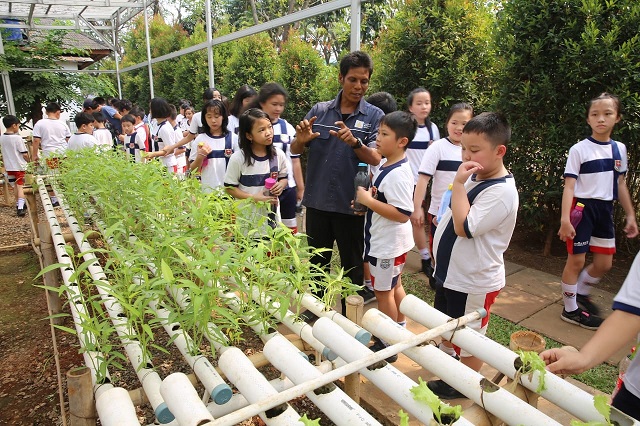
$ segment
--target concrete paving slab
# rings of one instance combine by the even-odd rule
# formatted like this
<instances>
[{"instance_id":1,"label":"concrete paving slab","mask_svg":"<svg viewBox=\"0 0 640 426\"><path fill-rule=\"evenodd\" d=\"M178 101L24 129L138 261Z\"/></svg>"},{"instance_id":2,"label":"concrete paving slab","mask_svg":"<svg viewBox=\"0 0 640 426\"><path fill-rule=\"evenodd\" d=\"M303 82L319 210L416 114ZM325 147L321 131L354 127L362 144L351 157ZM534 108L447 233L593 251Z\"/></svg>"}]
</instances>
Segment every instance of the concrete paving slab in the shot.
<instances>
[{"instance_id":1,"label":"concrete paving slab","mask_svg":"<svg viewBox=\"0 0 640 426\"><path fill-rule=\"evenodd\" d=\"M513 263L514 262L505 261L505 275L508 276L525 269L525 267L521 265Z\"/></svg>"},{"instance_id":2,"label":"concrete paving slab","mask_svg":"<svg viewBox=\"0 0 640 426\"><path fill-rule=\"evenodd\" d=\"M491 312L501 317L513 322L518 323L529 317L539 311L553 302L552 300L535 295L508 285L502 289L496 301L491 308Z\"/></svg>"},{"instance_id":3,"label":"concrete paving slab","mask_svg":"<svg viewBox=\"0 0 640 426\"><path fill-rule=\"evenodd\" d=\"M506 284L508 287L515 288L528 293L551 300L557 300L561 298L561 287L559 277L544 272L529 268L526 268L506 277Z\"/></svg>"},{"instance_id":4,"label":"concrete paving slab","mask_svg":"<svg viewBox=\"0 0 640 426\"><path fill-rule=\"evenodd\" d=\"M585 329L573 324L562 321L560 317L564 305L557 303L553 303L530 317L522 321L519 325L542 334L565 345L569 345L579 349L595 334L595 331ZM630 342L624 348L618 351L606 361L615 365L625 356L629 353L635 342Z\"/></svg>"}]
</instances>

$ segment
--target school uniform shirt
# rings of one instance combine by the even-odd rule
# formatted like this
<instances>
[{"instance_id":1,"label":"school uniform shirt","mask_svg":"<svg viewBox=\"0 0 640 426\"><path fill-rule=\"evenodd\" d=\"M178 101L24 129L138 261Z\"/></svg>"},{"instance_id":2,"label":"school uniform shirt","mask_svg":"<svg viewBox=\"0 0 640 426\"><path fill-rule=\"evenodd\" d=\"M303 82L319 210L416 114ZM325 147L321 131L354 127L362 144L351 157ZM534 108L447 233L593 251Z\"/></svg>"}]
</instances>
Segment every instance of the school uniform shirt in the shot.
<instances>
[{"instance_id":1,"label":"school uniform shirt","mask_svg":"<svg viewBox=\"0 0 640 426\"><path fill-rule=\"evenodd\" d=\"M370 256L380 259L391 259L406 253L413 248L414 244L411 222L407 221L402 223L390 220L369 209L366 214L365 219L364 239L365 245L365 256ZM407 159L405 158L388 166L383 162L374 175L372 181L374 188L374 196L377 200L393 206L408 217L413 213L413 196L412 171Z\"/></svg>"},{"instance_id":2,"label":"school uniform shirt","mask_svg":"<svg viewBox=\"0 0 640 426\"><path fill-rule=\"evenodd\" d=\"M212 149L207 158L203 159L201 170L201 183L204 192L210 192L219 187L224 186L227 166L233 154L239 150L237 136L230 133L226 136L212 136L206 133L200 133L191 144L191 148L189 160L193 162L197 157L199 144L203 143ZM226 149L228 136L230 139L230 147Z\"/></svg>"},{"instance_id":3,"label":"school uniform shirt","mask_svg":"<svg viewBox=\"0 0 640 426\"><path fill-rule=\"evenodd\" d=\"M94 128L93 136L95 137L98 142L98 145L110 148L113 146L113 138L111 133L108 129L104 128Z\"/></svg>"},{"instance_id":4,"label":"school uniform shirt","mask_svg":"<svg viewBox=\"0 0 640 426\"><path fill-rule=\"evenodd\" d=\"M618 293L614 298L612 310L620 310L635 315L640 316L640 253L637 254L628 274L621 288ZM627 370L624 377L624 384L626 389L636 397L640 399L640 356L635 356ZM638 335L636 340L640 342L640 335Z\"/></svg>"},{"instance_id":5,"label":"school uniform shirt","mask_svg":"<svg viewBox=\"0 0 640 426\"><path fill-rule=\"evenodd\" d=\"M48 157L54 154L62 154L67 148L67 139L71 137L71 133L68 127L63 121L49 118L43 118L36 123L33 128L33 137L41 139L40 148L43 154L43 157Z\"/></svg>"},{"instance_id":6,"label":"school uniform shirt","mask_svg":"<svg viewBox=\"0 0 640 426\"><path fill-rule=\"evenodd\" d=\"M238 135L239 125L239 118L233 115L229 115L228 118L228 122L227 129L232 133Z\"/></svg>"},{"instance_id":7,"label":"school uniform shirt","mask_svg":"<svg viewBox=\"0 0 640 426\"><path fill-rule=\"evenodd\" d=\"M440 139L440 135L437 126L432 123L429 129L424 125L419 125L415 137L409 144L406 151L406 157L412 169L414 181L414 186L417 182L419 173L419 168L426 151L430 144Z\"/></svg>"},{"instance_id":8,"label":"school uniform shirt","mask_svg":"<svg viewBox=\"0 0 640 426\"><path fill-rule=\"evenodd\" d=\"M452 183L459 167L462 162L462 155L461 146L453 144L448 138L442 138L432 143L425 153L418 170L418 173L431 177L432 181L431 186L431 198L428 213L432 215L437 215L438 211L444 192L448 189L448 185Z\"/></svg>"},{"instance_id":9,"label":"school uniform shirt","mask_svg":"<svg viewBox=\"0 0 640 426\"><path fill-rule=\"evenodd\" d=\"M68 142L68 150L80 150L88 148L94 148L98 146L98 141L93 135L85 133L74 133L70 138Z\"/></svg>"},{"instance_id":10,"label":"school uniform shirt","mask_svg":"<svg viewBox=\"0 0 640 426\"><path fill-rule=\"evenodd\" d=\"M384 114L380 109L368 103L362 98L355 110L345 120L340 109L340 104L342 93L342 89L334 100L316 103L307 114L305 119L317 116L311 131L321 133L318 137L311 140L308 145L308 156L303 203L306 207L328 212L340 213L350 215L354 214L351 205L354 193L354 180L357 170L357 166L360 161L351 147L337 137L330 135L329 130L340 130L334 123L342 120L355 137L361 139L364 144L370 147L374 147L379 127L379 123Z\"/></svg>"},{"instance_id":11,"label":"school uniform shirt","mask_svg":"<svg viewBox=\"0 0 640 426\"><path fill-rule=\"evenodd\" d=\"M295 136L295 130L292 125L283 119L279 119L276 123L272 123L273 129L273 145L285 152L287 161L288 175L288 186L291 188L296 187L295 176L294 178L292 158L300 158L300 154L291 154L290 145Z\"/></svg>"},{"instance_id":12,"label":"school uniform shirt","mask_svg":"<svg viewBox=\"0 0 640 426\"><path fill-rule=\"evenodd\" d=\"M118 112L116 109L108 105L103 105L101 111L105 118L111 125L116 132L117 135L122 134L122 128L120 119L114 117Z\"/></svg>"},{"instance_id":13,"label":"school uniform shirt","mask_svg":"<svg viewBox=\"0 0 640 426\"><path fill-rule=\"evenodd\" d=\"M195 113L192 118L189 130L191 134L196 135L203 133L202 114L201 110L200 112Z\"/></svg>"},{"instance_id":14,"label":"school uniform shirt","mask_svg":"<svg viewBox=\"0 0 640 426\"><path fill-rule=\"evenodd\" d=\"M186 172L187 162L185 151L179 154L175 154L177 169L177 173L183 174ZM182 131L177 123L174 127L175 138L176 142L182 140Z\"/></svg>"},{"instance_id":15,"label":"school uniform shirt","mask_svg":"<svg viewBox=\"0 0 640 426\"><path fill-rule=\"evenodd\" d=\"M141 151L145 151L145 133L143 129L142 132L135 131L133 134L125 135L125 139L123 145L124 152L133 157L135 162L139 163L143 161L142 160Z\"/></svg>"},{"instance_id":16,"label":"school uniform shirt","mask_svg":"<svg viewBox=\"0 0 640 426\"><path fill-rule=\"evenodd\" d=\"M617 199L617 175L627 173L627 151L625 145L617 141L601 142L589 137L572 146L569 151L564 177L571 177L576 179L574 194L576 198L596 199L610 201ZM612 149L612 143L617 146L619 154L619 160L615 161Z\"/></svg>"},{"instance_id":17,"label":"school uniform shirt","mask_svg":"<svg viewBox=\"0 0 640 426\"><path fill-rule=\"evenodd\" d=\"M264 189L264 185L266 178L273 177L279 180L287 177L288 173L285 153L276 147L276 156L274 161L270 161L267 157L260 157L252 156L254 162L250 165L247 165L245 159L244 152L240 150L236 151L231 157L227 169L224 180L224 185L236 187L245 192L253 195L261 193ZM247 232L257 229L257 225L269 212L269 207L263 206L256 204L248 204L240 211L244 220L240 225ZM263 221L263 226L258 230L258 234L265 235L268 230L268 225L267 221ZM272 162L277 170L273 172L271 170Z\"/></svg>"},{"instance_id":18,"label":"school uniform shirt","mask_svg":"<svg viewBox=\"0 0 640 426\"><path fill-rule=\"evenodd\" d=\"M475 174L464 184L467 193L482 183L495 183L481 191L472 204L464 225L465 237L457 236L451 228L447 229L452 219L452 211L448 208L436 230L433 247L434 257L436 265L436 279L441 278L445 288L469 294L484 294L499 290L505 286L505 272L503 254L508 246L515 227L519 198L513 175L485 181L475 181Z\"/></svg>"},{"instance_id":19,"label":"school uniform shirt","mask_svg":"<svg viewBox=\"0 0 640 426\"><path fill-rule=\"evenodd\" d=\"M175 134L174 130L168 120L166 120L157 125L156 132L154 135L153 146L153 152L161 150L166 146L172 145L176 142L175 139ZM177 165L177 163L174 153L166 156L161 157L163 163L167 168L171 168Z\"/></svg>"},{"instance_id":20,"label":"school uniform shirt","mask_svg":"<svg viewBox=\"0 0 640 426\"><path fill-rule=\"evenodd\" d=\"M24 159L23 155L27 153L27 149L24 139L18 134L3 133L0 137L0 149L2 154L2 158L6 171L26 171L27 161Z\"/></svg>"}]
</instances>

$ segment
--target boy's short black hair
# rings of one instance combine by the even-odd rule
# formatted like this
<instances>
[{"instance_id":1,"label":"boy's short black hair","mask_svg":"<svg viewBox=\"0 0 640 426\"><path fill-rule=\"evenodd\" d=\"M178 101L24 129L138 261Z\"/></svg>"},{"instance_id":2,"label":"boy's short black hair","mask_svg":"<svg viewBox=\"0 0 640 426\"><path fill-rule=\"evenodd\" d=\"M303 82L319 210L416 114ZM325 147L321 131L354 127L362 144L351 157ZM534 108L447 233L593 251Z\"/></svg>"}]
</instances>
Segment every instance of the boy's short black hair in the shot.
<instances>
[{"instance_id":1,"label":"boy's short black hair","mask_svg":"<svg viewBox=\"0 0 640 426\"><path fill-rule=\"evenodd\" d=\"M462 133L472 133L482 135L484 135L487 140L489 140L494 148L498 147L500 145L508 145L511 138L511 128L506 118L502 113L494 112L484 112L472 118L465 126Z\"/></svg>"},{"instance_id":2,"label":"boy's short black hair","mask_svg":"<svg viewBox=\"0 0 640 426\"><path fill-rule=\"evenodd\" d=\"M133 107L133 105L131 101L126 99L121 99L118 104L118 110L121 111L125 110L130 112Z\"/></svg>"},{"instance_id":3,"label":"boy's short black hair","mask_svg":"<svg viewBox=\"0 0 640 426\"><path fill-rule=\"evenodd\" d=\"M384 116L380 122L380 126L384 125L390 128L395 134L397 139L406 137L410 143L415 137L416 131L417 133L418 124L414 116L408 112L400 111L395 111ZM407 143L404 148L406 150L409 144Z\"/></svg>"},{"instance_id":4,"label":"boy's short black hair","mask_svg":"<svg viewBox=\"0 0 640 426\"><path fill-rule=\"evenodd\" d=\"M99 97L94 97L93 99L97 105L106 105L106 101L104 97L103 97L97 96Z\"/></svg>"},{"instance_id":5,"label":"boy's short black hair","mask_svg":"<svg viewBox=\"0 0 640 426\"><path fill-rule=\"evenodd\" d=\"M171 114L169 118L174 121L176 120L178 113L175 105L171 104L169 105L171 113Z\"/></svg>"},{"instance_id":6,"label":"boy's short black hair","mask_svg":"<svg viewBox=\"0 0 640 426\"><path fill-rule=\"evenodd\" d=\"M151 114L154 118L159 119L168 119L171 115L171 111L169 103L165 99L161 98L153 98L150 102L150 108Z\"/></svg>"},{"instance_id":7,"label":"boy's short black hair","mask_svg":"<svg viewBox=\"0 0 640 426\"><path fill-rule=\"evenodd\" d=\"M145 110L139 106L134 106L129 113L135 117L140 117L138 118L143 119L145 115Z\"/></svg>"},{"instance_id":8,"label":"boy's short black hair","mask_svg":"<svg viewBox=\"0 0 640 426\"><path fill-rule=\"evenodd\" d=\"M96 111L92 113L92 114L94 118L94 121L101 123L105 123L106 121L106 119L103 113L99 111Z\"/></svg>"},{"instance_id":9,"label":"boy's short black hair","mask_svg":"<svg viewBox=\"0 0 640 426\"><path fill-rule=\"evenodd\" d=\"M123 116L122 117L120 121L122 122L128 122L132 124L135 124L135 117L131 114L127 114Z\"/></svg>"},{"instance_id":10,"label":"boy's short black hair","mask_svg":"<svg viewBox=\"0 0 640 426\"><path fill-rule=\"evenodd\" d=\"M370 78L373 73L373 63L371 57L367 53L360 51L354 51L347 54L340 62L340 73L342 77L345 77L348 73L350 69L363 67L368 69Z\"/></svg>"},{"instance_id":11,"label":"boy's short black hair","mask_svg":"<svg viewBox=\"0 0 640 426\"><path fill-rule=\"evenodd\" d=\"M62 110L59 104L55 102L50 102L46 105L45 110L48 113L55 113Z\"/></svg>"},{"instance_id":12,"label":"boy's short black hair","mask_svg":"<svg viewBox=\"0 0 640 426\"><path fill-rule=\"evenodd\" d=\"M16 116L12 115L8 115L4 117L3 116L2 122L3 120L3 124L7 129L16 124L20 124L19 120Z\"/></svg>"},{"instance_id":13,"label":"boy's short black hair","mask_svg":"<svg viewBox=\"0 0 640 426\"><path fill-rule=\"evenodd\" d=\"M366 100L369 103L379 108L386 114L396 111L398 109L396 100L390 93L386 92L376 92L369 96Z\"/></svg>"},{"instance_id":14,"label":"boy's short black hair","mask_svg":"<svg viewBox=\"0 0 640 426\"><path fill-rule=\"evenodd\" d=\"M80 127L84 125L91 124L95 121L94 115L86 112L80 112L75 115L74 121L78 129L80 129Z\"/></svg>"}]
</instances>

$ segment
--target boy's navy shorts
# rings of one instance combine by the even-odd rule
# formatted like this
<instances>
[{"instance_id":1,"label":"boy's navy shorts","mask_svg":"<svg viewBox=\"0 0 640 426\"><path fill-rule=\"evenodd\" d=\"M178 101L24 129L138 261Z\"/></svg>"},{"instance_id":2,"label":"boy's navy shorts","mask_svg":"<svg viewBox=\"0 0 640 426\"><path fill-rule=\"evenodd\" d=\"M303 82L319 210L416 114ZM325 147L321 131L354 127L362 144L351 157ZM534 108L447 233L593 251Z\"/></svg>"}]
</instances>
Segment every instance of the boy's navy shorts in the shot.
<instances>
[{"instance_id":1,"label":"boy's navy shorts","mask_svg":"<svg viewBox=\"0 0 640 426\"><path fill-rule=\"evenodd\" d=\"M616 252L615 241L615 234L613 218L613 201L609 201L592 199L574 199L573 206L578 202L584 204L582 219L575 229L576 233L574 239L567 239L566 243L568 254L581 254L589 252L612 255Z\"/></svg>"},{"instance_id":2,"label":"boy's navy shorts","mask_svg":"<svg viewBox=\"0 0 640 426\"><path fill-rule=\"evenodd\" d=\"M484 335L488 326L490 315L490 309L499 294L500 290L494 291L489 293L477 294L469 294L446 288L443 289L446 302L446 307L444 313L453 318L458 318L473 312L483 307L487 311L487 315L483 318L468 322L466 325L470 328ZM455 351L462 357L468 357L473 355L454 345Z\"/></svg>"}]
</instances>

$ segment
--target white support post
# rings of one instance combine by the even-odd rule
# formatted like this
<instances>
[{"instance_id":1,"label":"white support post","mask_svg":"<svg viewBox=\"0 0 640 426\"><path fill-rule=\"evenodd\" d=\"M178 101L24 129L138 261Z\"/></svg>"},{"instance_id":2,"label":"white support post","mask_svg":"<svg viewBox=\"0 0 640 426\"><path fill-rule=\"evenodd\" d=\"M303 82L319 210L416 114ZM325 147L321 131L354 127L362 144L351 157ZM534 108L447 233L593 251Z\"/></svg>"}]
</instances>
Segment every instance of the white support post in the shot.
<instances>
[{"instance_id":1,"label":"white support post","mask_svg":"<svg viewBox=\"0 0 640 426\"><path fill-rule=\"evenodd\" d=\"M8 71L0 72L4 89L5 98L7 103L8 109L8 113L11 115L15 115L16 113L12 91L10 79ZM0 32L0 55L4 56L4 49L3 45L2 36Z\"/></svg>"},{"instance_id":2,"label":"white support post","mask_svg":"<svg viewBox=\"0 0 640 426\"><path fill-rule=\"evenodd\" d=\"M112 34L114 49L114 56L116 71L116 76L118 91L118 97L122 100L122 91L120 74L119 65L119 59L118 55L119 51L118 46L118 32L117 28L119 27L119 12L116 20L112 22Z\"/></svg>"},{"instance_id":3,"label":"white support post","mask_svg":"<svg viewBox=\"0 0 640 426\"><path fill-rule=\"evenodd\" d=\"M211 9L211 4L209 0L205 0L206 25L207 37L207 47L208 65L208 69L209 87L214 87L214 66L213 57L212 34Z\"/></svg>"},{"instance_id":4,"label":"white support post","mask_svg":"<svg viewBox=\"0 0 640 426\"><path fill-rule=\"evenodd\" d=\"M361 17L361 0L352 0L350 12L351 18L350 47L350 51L355 51L360 50L361 38L360 39Z\"/></svg>"},{"instance_id":5,"label":"white support post","mask_svg":"<svg viewBox=\"0 0 640 426\"><path fill-rule=\"evenodd\" d=\"M149 76L149 80L150 96L152 100L155 96L154 94L153 75L151 57L150 47L149 28L147 8L146 3L144 9L145 31L146 46L147 60L147 64Z\"/></svg>"}]
</instances>

